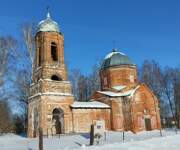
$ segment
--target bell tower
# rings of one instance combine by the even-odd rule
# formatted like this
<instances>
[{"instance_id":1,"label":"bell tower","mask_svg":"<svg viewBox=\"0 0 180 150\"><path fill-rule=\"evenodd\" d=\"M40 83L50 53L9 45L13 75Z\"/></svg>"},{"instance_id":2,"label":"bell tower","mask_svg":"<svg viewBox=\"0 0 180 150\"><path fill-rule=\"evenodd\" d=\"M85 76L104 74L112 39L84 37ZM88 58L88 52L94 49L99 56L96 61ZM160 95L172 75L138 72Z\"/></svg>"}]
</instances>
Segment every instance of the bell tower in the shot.
<instances>
[{"instance_id":1,"label":"bell tower","mask_svg":"<svg viewBox=\"0 0 180 150\"><path fill-rule=\"evenodd\" d=\"M47 19L44 21L40 22L39 26L38 27L37 33L35 37L36 49L35 63L33 78L33 82L37 82L40 79L50 79L60 81L66 81L67 79L67 74L66 67L64 63L64 39L63 35L59 30L57 25L58 24L53 21L52 21L49 12L47 15ZM54 24L54 30L53 28L52 24L53 26Z\"/></svg>"},{"instance_id":2,"label":"bell tower","mask_svg":"<svg viewBox=\"0 0 180 150\"><path fill-rule=\"evenodd\" d=\"M46 19L42 21L38 24L37 31L35 38L35 43L36 49L34 63L33 73L32 78L33 82L30 88L30 93L28 107L28 137L37 137L39 127L43 128L44 134L54 134L67 133L72 132L72 115L71 110L69 106L73 103L74 99L71 89L71 85L67 77L67 73L66 66L64 62L64 36L60 31L59 27L57 23L51 19L49 11L46 18Z\"/></svg>"}]
</instances>

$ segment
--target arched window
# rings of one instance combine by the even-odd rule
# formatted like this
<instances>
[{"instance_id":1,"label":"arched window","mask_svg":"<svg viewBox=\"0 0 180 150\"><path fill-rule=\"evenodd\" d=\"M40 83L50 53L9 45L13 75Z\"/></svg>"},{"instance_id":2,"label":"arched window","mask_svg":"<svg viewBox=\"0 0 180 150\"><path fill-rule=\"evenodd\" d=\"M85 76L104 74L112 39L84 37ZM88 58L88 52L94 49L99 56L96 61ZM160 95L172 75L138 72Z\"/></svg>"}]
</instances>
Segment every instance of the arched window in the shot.
<instances>
[{"instance_id":1,"label":"arched window","mask_svg":"<svg viewBox=\"0 0 180 150\"><path fill-rule=\"evenodd\" d=\"M52 75L51 80L60 81L62 81L62 79L56 75Z\"/></svg>"},{"instance_id":2,"label":"arched window","mask_svg":"<svg viewBox=\"0 0 180 150\"><path fill-rule=\"evenodd\" d=\"M58 60L57 53L57 47L56 43L52 42L51 45L51 56L53 61L57 61Z\"/></svg>"}]
</instances>

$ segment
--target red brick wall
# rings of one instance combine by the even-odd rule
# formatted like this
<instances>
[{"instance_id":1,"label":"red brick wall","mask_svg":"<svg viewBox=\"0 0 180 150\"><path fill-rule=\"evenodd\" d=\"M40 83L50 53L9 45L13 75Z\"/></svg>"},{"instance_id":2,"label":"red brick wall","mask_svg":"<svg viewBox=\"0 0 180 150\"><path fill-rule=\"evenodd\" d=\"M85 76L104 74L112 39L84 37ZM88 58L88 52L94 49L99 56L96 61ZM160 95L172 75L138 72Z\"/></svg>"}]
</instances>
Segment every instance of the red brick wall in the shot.
<instances>
[{"instance_id":1,"label":"red brick wall","mask_svg":"<svg viewBox=\"0 0 180 150\"><path fill-rule=\"evenodd\" d=\"M131 66L123 65L125 66L111 67L100 71L101 87L102 91L103 89L112 88L113 86L124 85L130 86L136 84L138 82L137 75L137 71L135 66Z\"/></svg>"},{"instance_id":2,"label":"red brick wall","mask_svg":"<svg viewBox=\"0 0 180 150\"><path fill-rule=\"evenodd\" d=\"M48 79L50 79L52 75L56 75L63 79L63 80L67 80L67 74L66 67L64 63L64 37L58 33L54 32L38 32L35 38L36 46L36 54L34 67L33 76L33 81L36 82L37 82L39 78ZM51 44L52 42L56 43L57 47L57 56L58 60L57 61L53 61L51 54ZM41 55L41 64L39 64L39 55ZM41 53L41 54L39 53L40 51ZM39 50L40 49L42 50Z\"/></svg>"},{"instance_id":3,"label":"red brick wall","mask_svg":"<svg viewBox=\"0 0 180 150\"><path fill-rule=\"evenodd\" d=\"M96 92L92 97L93 99L98 101L103 102L111 106L111 121L110 119L111 125L111 129L114 130L130 130L134 132L143 131L141 130L146 130L145 121L146 117L150 119L151 123L151 129L160 129L161 126L160 121L160 117L158 103L157 99L150 89L144 84L139 84L139 87L134 94L133 97L126 99L119 97L110 98L100 93ZM128 108L130 112L125 114L123 110L125 106L123 106L123 100L127 101L129 99L130 101L130 109ZM128 117L129 121L125 120L128 115ZM147 112L143 111L146 110Z\"/></svg>"},{"instance_id":4,"label":"red brick wall","mask_svg":"<svg viewBox=\"0 0 180 150\"><path fill-rule=\"evenodd\" d=\"M81 108L83 109L72 109L73 117L73 131L76 132L81 132L81 133L85 132L89 132L90 130L90 125L94 123L92 122L95 120L104 120L105 122L105 126L107 130L110 129L111 129L110 116L110 109L85 109Z\"/></svg>"},{"instance_id":5,"label":"red brick wall","mask_svg":"<svg viewBox=\"0 0 180 150\"><path fill-rule=\"evenodd\" d=\"M64 63L64 38L61 34L54 32L38 32L35 38L36 46L36 50L34 66L33 71L33 83L30 88L30 94L28 108L29 111L28 114L29 119L28 124L28 136L33 138L33 119L31 119L33 108L37 107L39 115L39 127L43 127L44 134L48 134L46 133L53 128L52 116L52 112L54 108L58 108L63 110L64 114L64 133L68 133L72 132L72 112L69 106L74 102L74 98L71 94L71 86L70 82L67 82L67 74L66 67ZM52 42L56 43L57 47L57 56L58 60L56 61L53 60L51 54L51 44ZM64 81L57 81L51 80L52 75L56 75ZM60 95L63 93L68 93L68 95ZM41 62L39 65L39 58L41 58ZM39 96L36 95L39 94Z\"/></svg>"},{"instance_id":6,"label":"red brick wall","mask_svg":"<svg viewBox=\"0 0 180 150\"><path fill-rule=\"evenodd\" d=\"M149 118L151 122L151 128L154 129L160 129L161 126L160 121L160 115L159 110L158 103L157 99L150 89L144 84L141 84L139 88L136 92L134 96L132 105L133 121L134 121L133 126L135 132L138 131L143 130L147 127L145 127L145 121L143 125L143 122L145 118ZM140 128L140 124L138 120L141 120L138 118L141 118L142 122Z\"/></svg>"}]
</instances>

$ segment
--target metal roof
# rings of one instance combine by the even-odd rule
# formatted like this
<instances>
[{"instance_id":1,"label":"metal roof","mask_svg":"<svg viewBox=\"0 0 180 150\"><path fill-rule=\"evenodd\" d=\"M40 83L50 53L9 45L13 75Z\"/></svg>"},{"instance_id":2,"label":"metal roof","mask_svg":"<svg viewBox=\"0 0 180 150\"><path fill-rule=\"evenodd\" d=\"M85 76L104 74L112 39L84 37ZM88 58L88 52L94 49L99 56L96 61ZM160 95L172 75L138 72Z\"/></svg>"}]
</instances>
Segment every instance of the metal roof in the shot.
<instances>
[{"instance_id":1,"label":"metal roof","mask_svg":"<svg viewBox=\"0 0 180 150\"><path fill-rule=\"evenodd\" d=\"M128 56L123 53L119 52L118 51L113 49L114 50L105 57L103 62L101 68L102 69L115 66L124 65L131 65L135 66L135 64L130 60Z\"/></svg>"},{"instance_id":2,"label":"metal roof","mask_svg":"<svg viewBox=\"0 0 180 150\"><path fill-rule=\"evenodd\" d=\"M37 32L41 32L39 31L46 32L60 32L60 30L57 22L53 21L50 16L50 14L48 11L46 19L41 21L41 23L40 21L37 28Z\"/></svg>"}]
</instances>

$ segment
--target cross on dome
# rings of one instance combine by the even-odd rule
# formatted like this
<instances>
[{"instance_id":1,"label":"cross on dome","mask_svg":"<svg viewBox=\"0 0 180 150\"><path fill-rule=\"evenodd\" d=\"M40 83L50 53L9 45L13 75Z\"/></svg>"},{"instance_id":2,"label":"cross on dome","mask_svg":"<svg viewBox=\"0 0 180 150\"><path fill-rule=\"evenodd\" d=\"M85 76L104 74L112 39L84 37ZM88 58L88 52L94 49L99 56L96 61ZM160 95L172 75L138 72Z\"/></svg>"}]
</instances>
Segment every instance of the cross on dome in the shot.
<instances>
[{"instance_id":1,"label":"cross on dome","mask_svg":"<svg viewBox=\"0 0 180 150\"><path fill-rule=\"evenodd\" d=\"M47 20L49 18L50 19L51 18L50 13L50 8L51 7L47 6Z\"/></svg>"},{"instance_id":2,"label":"cross on dome","mask_svg":"<svg viewBox=\"0 0 180 150\"><path fill-rule=\"evenodd\" d=\"M50 13L49 11L47 14L47 18L51 18Z\"/></svg>"}]
</instances>

